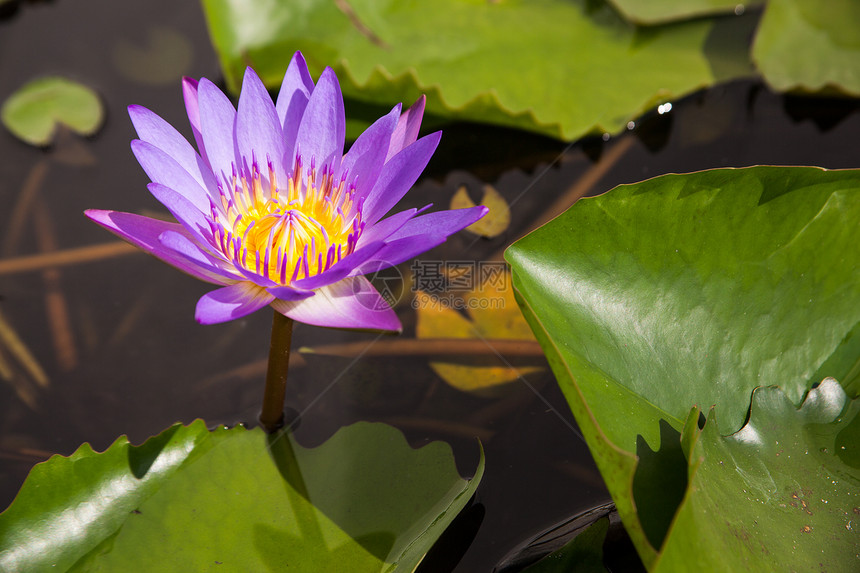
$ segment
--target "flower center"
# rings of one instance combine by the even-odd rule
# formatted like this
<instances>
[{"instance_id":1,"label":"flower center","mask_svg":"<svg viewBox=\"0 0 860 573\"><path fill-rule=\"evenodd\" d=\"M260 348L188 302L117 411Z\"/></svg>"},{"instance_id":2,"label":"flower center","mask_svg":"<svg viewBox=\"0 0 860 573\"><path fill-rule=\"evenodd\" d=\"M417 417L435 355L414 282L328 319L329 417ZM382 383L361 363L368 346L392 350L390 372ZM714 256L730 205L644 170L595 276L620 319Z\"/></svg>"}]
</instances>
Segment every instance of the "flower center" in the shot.
<instances>
[{"instance_id":1,"label":"flower center","mask_svg":"<svg viewBox=\"0 0 860 573\"><path fill-rule=\"evenodd\" d=\"M261 173L256 161L241 175L237 175L235 168L232 178L219 186L221 204L212 206L214 240L225 256L238 266L283 285L321 273L353 251L364 227L361 217L361 206L353 202L355 186L345 184L346 174L336 181L327 166L318 174L313 164L304 172L301 157L297 156L294 170L283 187L279 187L273 168L269 162L267 178Z\"/></svg>"}]
</instances>

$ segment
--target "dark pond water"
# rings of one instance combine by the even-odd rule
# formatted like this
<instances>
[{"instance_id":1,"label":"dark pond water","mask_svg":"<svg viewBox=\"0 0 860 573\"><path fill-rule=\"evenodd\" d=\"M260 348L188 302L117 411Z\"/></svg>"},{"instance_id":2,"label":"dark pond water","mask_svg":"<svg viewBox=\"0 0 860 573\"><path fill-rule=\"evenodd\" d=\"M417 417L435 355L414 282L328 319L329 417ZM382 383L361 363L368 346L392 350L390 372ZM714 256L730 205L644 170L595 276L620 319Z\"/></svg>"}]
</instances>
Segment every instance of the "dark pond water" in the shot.
<instances>
[{"instance_id":1,"label":"dark pond water","mask_svg":"<svg viewBox=\"0 0 860 573\"><path fill-rule=\"evenodd\" d=\"M101 451L122 433L137 444L173 423L202 418L212 425L256 422L271 318L266 311L220 326L199 326L193 319L193 308L206 286L148 257L135 253L50 267L27 258L47 251L66 251L112 242L112 237L82 217L83 209L95 207L157 214L164 210L145 190L147 179L127 147L134 134L124 108L131 103L144 104L187 132L178 79L181 75L219 79L220 73L197 2L86 0L8 5L0 24L0 101L32 77L59 72L98 90L108 111L104 128L92 138L65 137L48 151L31 148L0 129L0 311L46 374L48 386L38 387L33 374L18 363L10 377L0 379L0 508L9 504L32 466L53 453L70 454L85 440ZM488 398L453 390L432 371L427 356L385 357L369 352L361 358L307 356L292 369L287 404L302 415L296 436L306 445L320 443L340 427L357 420L385 421L402 429L414 446L441 439L452 444L461 473L469 476L477 461L476 435L482 439L486 454L486 473L473 504L426 566L427 571L489 571L511 548L562 519L610 501L563 398L548 370L517 382ZM860 125L857 102L776 95L753 80L710 89L676 102L667 114L650 113L624 134L605 140L599 136L571 145L518 132L471 124L446 125L441 145L424 178L405 200L404 207L433 203L443 208L463 183L477 199L484 183L493 184L511 205L512 224L506 233L489 241L462 232L421 259L496 261L505 246L576 199L664 173L756 164L818 165L831 168L857 167L860 157L855 141ZM293 347L355 342L373 346L376 336L296 325ZM415 338L415 317L408 290L398 307L406 339Z\"/></svg>"}]
</instances>

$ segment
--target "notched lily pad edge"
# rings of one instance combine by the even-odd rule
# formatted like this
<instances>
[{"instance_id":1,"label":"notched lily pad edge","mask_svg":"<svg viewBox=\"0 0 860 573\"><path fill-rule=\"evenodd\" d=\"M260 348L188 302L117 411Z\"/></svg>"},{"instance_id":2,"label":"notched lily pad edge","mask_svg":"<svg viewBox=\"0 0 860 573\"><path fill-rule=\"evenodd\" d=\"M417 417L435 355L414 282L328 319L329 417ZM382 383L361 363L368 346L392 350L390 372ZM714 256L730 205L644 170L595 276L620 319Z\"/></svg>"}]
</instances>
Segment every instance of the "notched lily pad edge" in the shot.
<instances>
[{"instance_id":1,"label":"notched lily pad edge","mask_svg":"<svg viewBox=\"0 0 860 573\"><path fill-rule=\"evenodd\" d=\"M608 133L615 136L624 132L629 121L639 118L659 105L668 102L673 102L724 82L701 82L687 90L676 94L666 90L661 90L645 99L636 109L623 117L599 121L582 130L567 130L560 121L542 121L532 107L516 111L503 104L495 90L491 89L478 93L471 99L456 107L448 104L441 84L423 84L413 67L395 76L382 65L376 64L364 82L358 81L347 61L342 58L330 65L340 80L344 98L375 105L386 105L397 100L408 106L423 94L427 96L426 114L440 119L482 122L514 129L522 129L564 141L575 141L585 136ZM239 92L244 70L234 66L238 60L222 55L220 64L225 72L226 87L235 97ZM257 70L267 89L278 90L283 79L283 72L273 73L262 70ZM243 63L253 67L253 55L245 52L240 59ZM386 86L391 95L386 97L380 96L382 86ZM315 73L312 66L312 77L318 77L319 73Z\"/></svg>"},{"instance_id":2,"label":"notched lily pad edge","mask_svg":"<svg viewBox=\"0 0 860 573\"><path fill-rule=\"evenodd\" d=\"M757 386L752 392L748 414L743 426L735 432L724 435L719 432L718 425L715 414L715 406L710 407L705 423L700 426L699 421L703 410L697 405L692 407L686 419L681 436L682 449L688 460L688 483L683 499L678 507L655 560L649 567L649 571L657 568L661 560L663 550L670 541L676 525L676 521L681 514L683 509L695 492L694 479L705 460L705 456L692 457L693 450L708 425L713 425L721 438L730 438L746 431L756 411L756 394L765 391L777 391L787 399L779 385ZM850 397L839 381L832 377L826 377L819 383L810 388L799 405L795 405L795 411L799 413L805 409L814 407L824 393L836 392L839 396L841 408L835 412L827 412L824 419L819 418L816 423L833 423L841 418L854 398Z\"/></svg>"},{"instance_id":3,"label":"notched lily pad edge","mask_svg":"<svg viewBox=\"0 0 860 573\"><path fill-rule=\"evenodd\" d=\"M694 19L735 15L739 16L743 14L749 9L760 9L766 0L754 0L727 2L725 6L705 6L698 8L674 9L667 8L657 9L658 15L652 16L645 16L629 8L625 2L617 0L607 0L624 19L636 25L649 26L655 26L676 23ZM744 10L737 13L737 6L742 6Z\"/></svg>"},{"instance_id":4,"label":"notched lily pad edge","mask_svg":"<svg viewBox=\"0 0 860 573\"><path fill-rule=\"evenodd\" d=\"M609 489L619 515L639 555L646 567L650 568L658 554L657 549L651 545L646 536L633 499L633 482L638 461L638 456L619 447L609 439L596 419L572 373L568 368L555 343L543 327L541 322L517 287L516 272L512 269L512 287L523 314L543 347L548 361L558 381L558 372L564 372L572 384L578 398L577 404L567 400L579 427L583 429L582 434L605 482L610 483L611 472L619 468L630 476L629 480L625 480L624 485L627 495L621 499ZM583 422L583 416L589 421L594 432L589 432ZM599 456L595 454L602 449L610 456ZM679 426L681 421L675 421ZM673 418L667 414L666 418Z\"/></svg>"},{"instance_id":5,"label":"notched lily pad edge","mask_svg":"<svg viewBox=\"0 0 860 573\"><path fill-rule=\"evenodd\" d=\"M516 272L512 271L514 293L526 319L544 348L547 359L554 373L563 371L571 382L579 400L578 404L568 402L579 426L583 427L581 416L586 416L594 432L583 431L583 435L604 479L608 483L607 472L620 465L627 465L630 478L623 483L628 499L620 499L610 491L624 525L645 566L650 570L656 567L663 548L670 538L677 518L692 491L692 480L704 459L692 460L691 453L706 424L716 424L715 407L711 406L705 425L700 428L699 424L702 408L694 404L683 422L664 412L663 419L671 425L677 425L682 429L680 437L682 450L689 463L687 487L680 505L676 509L660 548L654 547L647 538L634 501L633 486L636 468L640 465L638 456L619 447L607 437L584 398L576 379L568 368L555 343L548 335L540 321L516 286ZM795 409L800 410L818 396L822 384L836 384L847 402L848 396L841 384L830 376L807 391L800 404L795 404ZM755 394L767 388L773 388L783 392L777 385L755 387L750 394L750 404L744 425L735 432L720 436L727 438L743 431L748 425L753 411ZM617 459L605 459L594 454L601 448ZM835 420L840 414L836 413L830 421Z\"/></svg>"}]
</instances>

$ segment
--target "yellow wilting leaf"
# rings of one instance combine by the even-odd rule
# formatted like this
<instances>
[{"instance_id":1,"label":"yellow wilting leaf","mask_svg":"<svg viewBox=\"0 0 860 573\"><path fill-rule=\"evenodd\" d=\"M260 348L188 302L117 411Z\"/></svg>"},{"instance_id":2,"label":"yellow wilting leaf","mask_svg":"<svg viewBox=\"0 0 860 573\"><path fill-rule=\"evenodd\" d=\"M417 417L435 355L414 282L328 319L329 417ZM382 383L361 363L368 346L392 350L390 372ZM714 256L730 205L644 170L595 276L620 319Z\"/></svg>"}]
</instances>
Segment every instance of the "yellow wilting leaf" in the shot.
<instances>
[{"instance_id":1,"label":"yellow wilting leaf","mask_svg":"<svg viewBox=\"0 0 860 573\"><path fill-rule=\"evenodd\" d=\"M470 232L486 238L493 238L504 232L510 226L510 210L507 201L490 185L485 185L481 204L490 209L486 216L465 229ZM452 198L450 204L451 210L476 206L468 194L465 186L461 186Z\"/></svg>"},{"instance_id":2,"label":"yellow wilting leaf","mask_svg":"<svg viewBox=\"0 0 860 573\"><path fill-rule=\"evenodd\" d=\"M539 366L508 366L502 358L493 353L491 339L534 341L531 330L520 312L511 288L510 274L506 270L500 275L490 277L470 290L447 292L439 296L418 291L415 301L417 313L416 338L455 338L488 340L488 354L459 363L438 361L430 362L431 367L448 384L460 390L491 397L499 395L513 388L513 384L519 377L544 370ZM469 318L463 316L458 310L465 310Z\"/></svg>"}]
</instances>

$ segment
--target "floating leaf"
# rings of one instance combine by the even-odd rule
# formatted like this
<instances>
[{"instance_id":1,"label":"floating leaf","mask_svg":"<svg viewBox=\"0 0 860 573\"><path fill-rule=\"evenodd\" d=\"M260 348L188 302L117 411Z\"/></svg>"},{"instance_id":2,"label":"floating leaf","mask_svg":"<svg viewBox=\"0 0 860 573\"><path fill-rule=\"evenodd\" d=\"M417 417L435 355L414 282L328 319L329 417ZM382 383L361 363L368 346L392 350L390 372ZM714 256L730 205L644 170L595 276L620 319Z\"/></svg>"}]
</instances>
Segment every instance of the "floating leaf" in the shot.
<instances>
[{"instance_id":1,"label":"floating leaf","mask_svg":"<svg viewBox=\"0 0 860 573\"><path fill-rule=\"evenodd\" d=\"M534 340L531 330L519 311L511 288L510 275L505 271L498 275L486 276L483 281L473 287L460 290L450 289L436 296L422 292L417 293L415 304L417 312L416 338L441 338ZM430 363L435 372L450 385L460 390L491 396L505 391L506 386L523 376L544 370L538 366L509 366L499 357L490 355L489 364L481 364L481 359L477 358L470 364L436 361ZM468 319L457 310L468 313Z\"/></svg>"},{"instance_id":2,"label":"floating leaf","mask_svg":"<svg viewBox=\"0 0 860 573\"><path fill-rule=\"evenodd\" d=\"M346 562L353 571L412 570L474 492L483 470L483 457L473 480L462 480L457 473L449 446L439 441L414 451L398 430L382 424L359 423L343 429L318 448L305 449L284 434L266 435L259 429L218 429L210 433L199 420L188 426L177 425L139 446L131 446L123 436L103 453L96 453L86 444L68 458L56 456L34 468L12 505L0 517L0 567L5 571L137 571L143 562L151 570L204 571L224 564L225 570L256 571L288 568L292 571L338 570Z\"/></svg>"},{"instance_id":3,"label":"floating leaf","mask_svg":"<svg viewBox=\"0 0 860 573\"><path fill-rule=\"evenodd\" d=\"M279 86L291 54L301 49L315 75L331 64L341 81L344 94L359 101L390 105L413 101L422 93L428 93L427 112L445 117L475 120L528 129L572 141L589 132L618 132L634 117L664 101L674 99L705 86L752 72L746 47L736 40L722 43L718 38L727 28L747 29L741 17L722 24L701 20L646 30L633 27L605 3L586 0L543 0L536 2L464 2L457 0L410 3L374 0L285 2L242 0L203 0L208 23L229 87L236 91L246 66L252 65L271 89Z\"/></svg>"},{"instance_id":4,"label":"floating leaf","mask_svg":"<svg viewBox=\"0 0 860 573\"><path fill-rule=\"evenodd\" d=\"M5 127L17 137L32 145L43 146L50 144L58 122L67 126L73 131L86 136L94 134L102 124L104 112L99 98L90 88L62 77L53 76L34 80L26 84L8 98L0 110L0 117Z\"/></svg>"},{"instance_id":5,"label":"floating leaf","mask_svg":"<svg viewBox=\"0 0 860 573\"><path fill-rule=\"evenodd\" d=\"M756 37L752 53L754 61L770 85L779 90L834 90L860 97L860 35L856 32L860 21L860 4L855 0L830 0L823 2L816 0L769 0Z\"/></svg>"},{"instance_id":6,"label":"floating leaf","mask_svg":"<svg viewBox=\"0 0 860 573\"><path fill-rule=\"evenodd\" d=\"M672 572L686 569L690 563L717 563L724 571L857 571L860 537L860 443L855 436L860 425L860 400L849 401L837 381L828 379L811 391L799 410L777 387L759 388L754 392L749 422L737 433L723 438L712 413L702 432L694 421L684 430L693 448L690 454L690 486L654 571Z\"/></svg>"},{"instance_id":7,"label":"floating leaf","mask_svg":"<svg viewBox=\"0 0 860 573\"><path fill-rule=\"evenodd\" d=\"M860 216L860 172L796 167L755 167L663 176L578 202L563 215L511 246L507 252L523 312L543 347L642 560L651 567L687 482L680 432L692 406L714 407L721 431L733 432L743 426L753 388L777 383L791 402L799 403L809 388L829 375L841 380L852 396L860 387L860 259L854 223Z\"/></svg>"},{"instance_id":8,"label":"floating leaf","mask_svg":"<svg viewBox=\"0 0 860 573\"><path fill-rule=\"evenodd\" d=\"M709 15L734 13L741 16L748 8L763 4L765 0L750 0L742 2L735 0L609 0L627 19L640 24L655 24L681 20Z\"/></svg>"},{"instance_id":9,"label":"floating leaf","mask_svg":"<svg viewBox=\"0 0 860 573\"><path fill-rule=\"evenodd\" d=\"M487 207L489 211L484 217L475 223L465 228L465 230L486 238L493 238L506 231L510 224L510 210L507 202L492 185L485 185L482 199L480 204ZM461 186L452 198L450 204L450 209L462 209L476 206L469 196L466 186Z\"/></svg>"}]
</instances>

